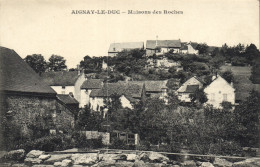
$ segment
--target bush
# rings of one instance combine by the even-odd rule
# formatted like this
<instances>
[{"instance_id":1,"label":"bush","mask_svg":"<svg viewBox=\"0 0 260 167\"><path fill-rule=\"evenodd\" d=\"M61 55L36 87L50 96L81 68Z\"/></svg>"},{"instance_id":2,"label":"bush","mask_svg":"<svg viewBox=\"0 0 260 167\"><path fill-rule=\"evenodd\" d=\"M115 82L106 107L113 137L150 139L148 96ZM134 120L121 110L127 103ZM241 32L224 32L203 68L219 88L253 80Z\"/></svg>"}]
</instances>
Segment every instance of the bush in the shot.
<instances>
[{"instance_id":1,"label":"bush","mask_svg":"<svg viewBox=\"0 0 260 167\"><path fill-rule=\"evenodd\" d=\"M87 139L85 135L81 134L78 134L78 132L75 136L75 144L76 142L75 146L78 148L101 148L103 147L102 138L102 137L97 138L99 139Z\"/></svg>"},{"instance_id":2,"label":"bush","mask_svg":"<svg viewBox=\"0 0 260 167\"><path fill-rule=\"evenodd\" d=\"M38 150L47 151L54 151L63 149L62 144L63 139L62 135L58 135L56 136L46 136L35 140L27 141L27 142L20 145L19 147L24 149L27 152L34 149Z\"/></svg>"}]
</instances>

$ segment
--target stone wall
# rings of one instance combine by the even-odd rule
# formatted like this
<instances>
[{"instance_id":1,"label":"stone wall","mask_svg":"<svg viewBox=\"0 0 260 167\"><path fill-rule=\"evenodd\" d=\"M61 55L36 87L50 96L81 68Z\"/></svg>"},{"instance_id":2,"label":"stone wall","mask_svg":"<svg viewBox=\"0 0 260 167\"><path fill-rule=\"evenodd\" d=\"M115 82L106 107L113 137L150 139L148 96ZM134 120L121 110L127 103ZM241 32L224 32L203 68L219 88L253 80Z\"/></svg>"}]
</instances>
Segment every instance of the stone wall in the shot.
<instances>
[{"instance_id":1,"label":"stone wall","mask_svg":"<svg viewBox=\"0 0 260 167\"><path fill-rule=\"evenodd\" d=\"M49 133L50 129L53 129L65 131L71 130L74 125L74 115L67 109L61 104L57 101L55 97L38 97L34 96L12 95L5 95L5 108L1 111L4 116L1 121L4 121L8 128L9 134L10 132L9 139L16 140L14 136L25 138L29 138L30 139L36 137L40 137Z\"/></svg>"}]
</instances>

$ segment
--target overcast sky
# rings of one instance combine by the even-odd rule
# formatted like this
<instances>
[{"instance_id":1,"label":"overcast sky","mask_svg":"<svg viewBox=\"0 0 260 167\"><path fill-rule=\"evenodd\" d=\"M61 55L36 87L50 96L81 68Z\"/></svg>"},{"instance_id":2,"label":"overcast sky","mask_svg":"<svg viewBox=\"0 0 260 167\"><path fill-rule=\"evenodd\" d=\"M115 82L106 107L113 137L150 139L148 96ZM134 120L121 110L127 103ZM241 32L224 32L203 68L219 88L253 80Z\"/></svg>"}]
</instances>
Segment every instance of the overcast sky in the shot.
<instances>
[{"instance_id":1,"label":"overcast sky","mask_svg":"<svg viewBox=\"0 0 260 167\"><path fill-rule=\"evenodd\" d=\"M91 0L53 0L0 0L0 45L6 47L13 49L23 58L31 54L42 54L46 60L53 54L56 54L65 57L67 64L70 68L75 67L82 60L85 55L96 56L106 56L110 43L117 42L134 42L145 41L151 39L156 39L157 34L159 39L181 39L181 41L186 41L205 42L209 45L216 46L220 46L225 43L229 45L236 45L239 43L248 44L253 43L259 48L259 0L165 0L161 1L155 0L101 0L97 1ZM183 11L183 14L156 15L152 14L142 15L132 15L121 13L129 10L151 11L156 10L170 10ZM71 14L73 10L120 10L121 14L117 15L77 14Z\"/></svg>"}]
</instances>

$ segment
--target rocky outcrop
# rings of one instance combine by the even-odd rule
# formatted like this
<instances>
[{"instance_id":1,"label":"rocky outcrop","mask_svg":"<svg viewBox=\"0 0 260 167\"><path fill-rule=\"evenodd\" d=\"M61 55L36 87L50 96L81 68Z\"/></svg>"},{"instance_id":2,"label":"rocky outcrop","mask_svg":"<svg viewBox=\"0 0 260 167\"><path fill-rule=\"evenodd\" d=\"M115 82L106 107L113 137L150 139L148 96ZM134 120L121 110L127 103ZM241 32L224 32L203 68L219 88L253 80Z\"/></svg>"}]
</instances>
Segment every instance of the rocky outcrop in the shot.
<instances>
[{"instance_id":1,"label":"rocky outcrop","mask_svg":"<svg viewBox=\"0 0 260 167\"><path fill-rule=\"evenodd\" d=\"M46 155L44 151L37 150L33 150L31 151L26 155L26 159L24 161L25 164L28 165L33 166L31 165L39 164L43 163L43 162L51 157L51 155L47 154Z\"/></svg>"},{"instance_id":2,"label":"rocky outcrop","mask_svg":"<svg viewBox=\"0 0 260 167\"><path fill-rule=\"evenodd\" d=\"M233 163L230 162L224 159L219 158L215 158L214 162L213 163L214 167L232 167Z\"/></svg>"},{"instance_id":3,"label":"rocky outcrop","mask_svg":"<svg viewBox=\"0 0 260 167\"><path fill-rule=\"evenodd\" d=\"M246 160L234 163L232 167L259 167L260 165L260 158L248 158L250 159L246 159Z\"/></svg>"},{"instance_id":4,"label":"rocky outcrop","mask_svg":"<svg viewBox=\"0 0 260 167\"><path fill-rule=\"evenodd\" d=\"M1 157L1 161L22 161L24 159L25 155L25 150L21 149L17 150L13 150L6 153Z\"/></svg>"}]
</instances>

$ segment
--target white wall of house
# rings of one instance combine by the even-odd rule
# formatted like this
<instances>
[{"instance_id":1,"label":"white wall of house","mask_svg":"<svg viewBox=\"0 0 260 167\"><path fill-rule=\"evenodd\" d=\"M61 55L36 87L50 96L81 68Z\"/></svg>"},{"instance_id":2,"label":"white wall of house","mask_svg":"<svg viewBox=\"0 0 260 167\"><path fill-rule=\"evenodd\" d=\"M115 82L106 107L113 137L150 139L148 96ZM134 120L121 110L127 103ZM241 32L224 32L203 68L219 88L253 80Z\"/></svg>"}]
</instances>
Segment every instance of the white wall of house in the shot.
<instances>
[{"instance_id":1,"label":"white wall of house","mask_svg":"<svg viewBox=\"0 0 260 167\"><path fill-rule=\"evenodd\" d=\"M85 90L87 89L81 89L81 95L80 100L81 98L80 103L80 107L83 108L86 106L84 105L89 105L90 101L90 96L89 96L92 90L91 89Z\"/></svg>"},{"instance_id":2,"label":"white wall of house","mask_svg":"<svg viewBox=\"0 0 260 167\"><path fill-rule=\"evenodd\" d=\"M116 53L108 52L108 56L109 56L113 57L117 55L119 53Z\"/></svg>"},{"instance_id":3,"label":"white wall of house","mask_svg":"<svg viewBox=\"0 0 260 167\"><path fill-rule=\"evenodd\" d=\"M90 108L95 111L101 111L101 107L104 107L105 103L104 105L104 97L90 97ZM133 107L129 100L124 96L122 96L119 98L123 108L126 108L133 109Z\"/></svg>"},{"instance_id":4,"label":"white wall of house","mask_svg":"<svg viewBox=\"0 0 260 167\"><path fill-rule=\"evenodd\" d=\"M84 81L86 80L85 75L84 73L81 73L77 80L76 79L74 90L75 88L74 92L75 92L74 97L79 103L81 99L80 95L81 97L81 88L80 88Z\"/></svg>"},{"instance_id":5,"label":"white wall of house","mask_svg":"<svg viewBox=\"0 0 260 167\"><path fill-rule=\"evenodd\" d=\"M73 93L74 97L75 95L75 87L73 86L63 86L65 87L61 86L51 86L51 88L55 90L57 94L66 94Z\"/></svg>"},{"instance_id":6,"label":"white wall of house","mask_svg":"<svg viewBox=\"0 0 260 167\"><path fill-rule=\"evenodd\" d=\"M198 55L198 50L194 49L191 45L191 44L186 45L188 46L188 53L190 54L194 54Z\"/></svg>"},{"instance_id":7,"label":"white wall of house","mask_svg":"<svg viewBox=\"0 0 260 167\"><path fill-rule=\"evenodd\" d=\"M133 109L133 107L131 103L125 96L121 96L120 99L121 103L123 108L126 108Z\"/></svg>"},{"instance_id":8,"label":"white wall of house","mask_svg":"<svg viewBox=\"0 0 260 167\"><path fill-rule=\"evenodd\" d=\"M203 86L203 84L198 80L194 77L191 78L184 83L182 85L177 91L178 92L178 96L179 100L183 101L184 102L189 102L191 101L190 96L189 98L190 93L184 93L188 85L199 85L199 89L201 89Z\"/></svg>"},{"instance_id":9,"label":"white wall of house","mask_svg":"<svg viewBox=\"0 0 260 167\"><path fill-rule=\"evenodd\" d=\"M100 107L103 107L104 105L104 98L102 97L90 97L90 101L89 99L90 103L90 108L95 111L100 111Z\"/></svg>"},{"instance_id":10,"label":"white wall of house","mask_svg":"<svg viewBox=\"0 0 260 167\"><path fill-rule=\"evenodd\" d=\"M219 76L218 78L214 80L211 84L204 89L205 94L206 93L208 100L206 104L214 105L212 106L215 108L222 108L221 103L225 101L229 102L234 105L235 103L235 90L226 80Z\"/></svg>"}]
</instances>

